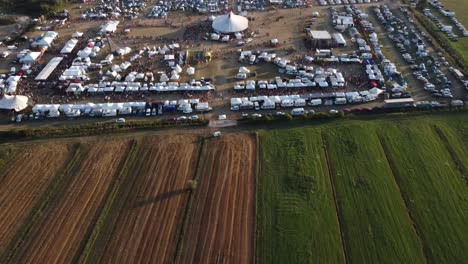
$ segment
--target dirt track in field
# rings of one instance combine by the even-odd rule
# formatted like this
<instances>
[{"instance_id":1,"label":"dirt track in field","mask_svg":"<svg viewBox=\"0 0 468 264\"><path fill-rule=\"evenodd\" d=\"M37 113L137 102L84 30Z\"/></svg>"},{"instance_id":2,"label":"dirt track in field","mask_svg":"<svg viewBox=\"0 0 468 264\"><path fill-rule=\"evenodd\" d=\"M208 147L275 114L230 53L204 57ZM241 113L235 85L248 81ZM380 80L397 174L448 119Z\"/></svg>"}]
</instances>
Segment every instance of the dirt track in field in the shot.
<instances>
[{"instance_id":1,"label":"dirt track in field","mask_svg":"<svg viewBox=\"0 0 468 264\"><path fill-rule=\"evenodd\" d=\"M252 263L254 254L255 180L256 153L254 137L246 134L227 134L219 138L211 139L206 142L206 153L200 161L200 172L197 178L198 182L198 187L194 193L186 232L183 238L182 251L179 263Z\"/></svg>"},{"instance_id":2,"label":"dirt track in field","mask_svg":"<svg viewBox=\"0 0 468 264\"><path fill-rule=\"evenodd\" d=\"M42 144L25 147L20 150L15 158L7 167L4 174L0 178L0 256L4 251L8 244L20 227L23 222L27 217L37 200L46 189L51 180L56 174L65 164L73 152L70 147L66 145Z\"/></svg>"},{"instance_id":3,"label":"dirt track in field","mask_svg":"<svg viewBox=\"0 0 468 264\"><path fill-rule=\"evenodd\" d=\"M62 196L57 199L45 213L33 230L26 239L12 263L70 263L75 255L94 218L103 200L129 144L128 140L110 141L102 140L91 144L90 150L86 157L77 164L67 176L68 185Z\"/></svg>"},{"instance_id":4,"label":"dirt track in field","mask_svg":"<svg viewBox=\"0 0 468 264\"><path fill-rule=\"evenodd\" d=\"M199 141L197 137L185 135L183 136L169 136L144 138L140 143L138 159L129 166L129 173L126 177L127 184L118 196L120 198L127 197L120 212L119 212L108 237L99 239L95 246L93 256L88 262L93 263L173 263L176 251L177 242L183 222L183 216L189 195L189 191L186 188L188 181L193 178L195 173L194 169L199 148Z\"/></svg>"}]
</instances>

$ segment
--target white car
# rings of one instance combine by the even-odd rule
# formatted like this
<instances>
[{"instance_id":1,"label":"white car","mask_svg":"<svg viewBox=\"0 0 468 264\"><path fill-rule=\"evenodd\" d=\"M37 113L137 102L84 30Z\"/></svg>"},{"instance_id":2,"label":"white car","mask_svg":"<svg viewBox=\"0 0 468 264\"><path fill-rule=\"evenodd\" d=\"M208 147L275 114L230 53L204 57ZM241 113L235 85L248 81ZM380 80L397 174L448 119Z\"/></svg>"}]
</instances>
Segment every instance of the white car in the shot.
<instances>
[{"instance_id":1,"label":"white car","mask_svg":"<svg viewBox=\"0 0 468 264\"><path fill-rule=\"evenodd\" d=\"M118 118L117 120L116 118L116 123L125 123L126 122L125 118Z\"/></svg>"},{"instance_id":2,"label":"white car","mask_svg":"<svg viewBox=\"0 0 468 264\"><path fill-rule=\"evenodd\" d=\"M328 113L333 114L337 114L340 112L338 110L332 109L328 111L330 112Z\"/></svg>"},{"instance_id":3,"label":"white car","mask_svg":"<svg viewBox=\"0 0 468 264\"><path fill-rule=\"evenodd\" d=\"M199 119L198 115L192 115L194 116L190 116L188 119L192 121L198 120Z\"/></svg>"},{"instance_id":4,"label":"white car","mask_svg":"<svg viewBox=\"0 0 468 264\"><path fill-rule=\"evenodd\" d=\"M226 120L227 119L226 115L223 114L218 116L218 120Z\"/></svg>"}]
</instances>

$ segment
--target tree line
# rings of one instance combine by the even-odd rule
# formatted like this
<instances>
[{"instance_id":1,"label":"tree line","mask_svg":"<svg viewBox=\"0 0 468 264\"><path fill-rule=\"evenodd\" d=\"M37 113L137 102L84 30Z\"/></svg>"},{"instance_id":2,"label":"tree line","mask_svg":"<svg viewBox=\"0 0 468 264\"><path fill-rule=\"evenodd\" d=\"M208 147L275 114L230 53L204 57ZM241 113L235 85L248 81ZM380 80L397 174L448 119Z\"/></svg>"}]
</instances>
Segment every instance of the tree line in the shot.
<instances>
[{"instance_id":1,"label":"tree line","mask_svg":"<svg viewBox=\"0 0 468 264\"><path fill-rule=\"evenodd\" d=\"M63 7L64 3L69 2L68 0L17 0L11 1L13 0L0 0L0 13L10 13L23 14L33 16L47 15Z\"/></svg>"}]
</instances>

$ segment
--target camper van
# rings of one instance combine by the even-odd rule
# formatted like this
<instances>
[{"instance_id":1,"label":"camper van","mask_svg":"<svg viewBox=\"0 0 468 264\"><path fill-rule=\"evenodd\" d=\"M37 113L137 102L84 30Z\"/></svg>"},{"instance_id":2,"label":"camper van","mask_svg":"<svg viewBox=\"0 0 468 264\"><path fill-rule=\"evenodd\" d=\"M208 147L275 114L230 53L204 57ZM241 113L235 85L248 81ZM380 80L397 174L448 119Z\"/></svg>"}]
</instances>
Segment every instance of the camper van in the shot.
<instances>
[{"instance_id":1,"label":"camper van","mask_svg":"<svg viewBox=\"0 0 468 264\"><path fill-rule=\"evenodd\" d=\"M261 107L263 109L275 109L276 106L274 102L270 101L265 101Z\"/></svg>"},{"instance_id":2,"label":"camper van","mask_svg":"<svg viewBox=\"0 0 468 264\"><path fill-rule=\"evenodd\" d=\"M103 109L102 114L102 116L107 117L113 117L117 116L117 111L114 109Z\"/></svg>"},{"instance_id":3,"label":"camper van","mask_svg":"<svg viewBox=\"0 0 468 264\"><path fill-rule=\"evenodd\" d=\"M305 99L298 99L294 100L294 106L297 107L301 107L306 105L306 103Z\"/></svg>"},{"instance_id":4,"label":"camper van","mask_svg":"<svg viewBox=\"0 0 468 264\"><path fill-rule=\"evenodd\" d=\"M293 101L289 99L286 99L281 102L281 107L290 107L294 106Z\"/></svg>"},{"instance_id":5,"label":"camper van","mask_svg":"<svg viewBox=\"0 0 468 264\"><path fill-rule=\"evenodd\" d=\"M301 115L305 113L304 108L294 108L293 110L292 108L291 115L296 116Z\"/></svg>"},{"instance_id":6,"label":"camper van","mask_svg":"<svg viewBox=\"0 0 468 264\"><path fill-rule=\"evenodd\" d=\"M322 104L322 100L320 99L313 99L307 104L310 106L318 106Z\"/></svg>"},{"instance_id":7,"label":"camper van","mask_svg":"<svg viewBox=\"0 0 468 264\"><path fill-rule=\"evenodd\" d=\"M259 109L260 111L260 106L258 102L254 102L254 109L258 111Z\"/></svg>"},{"instance_id":8,"label":"camper van","mask_svg":"<svg viewBox=\"0 0 468 264\"><path fill-rule=\"evenodd\" d=\"M342 97L337 98L335 100L335 104L338 105L342 105L347 103L346 98Z\"/></svg>"}]
</instances>

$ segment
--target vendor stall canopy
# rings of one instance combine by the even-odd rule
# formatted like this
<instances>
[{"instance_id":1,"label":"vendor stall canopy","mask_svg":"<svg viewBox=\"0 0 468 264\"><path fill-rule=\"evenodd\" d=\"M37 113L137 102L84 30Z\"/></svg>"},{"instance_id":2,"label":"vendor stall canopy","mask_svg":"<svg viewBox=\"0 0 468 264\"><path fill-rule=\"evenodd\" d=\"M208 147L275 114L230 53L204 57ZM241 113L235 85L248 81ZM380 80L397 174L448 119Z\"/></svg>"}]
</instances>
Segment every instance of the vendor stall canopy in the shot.
<instances>
[{"instance_id":1,"label":"vendor stall canopy","mask_svg":"<svg viewBox=\"0 0 468 264\"><path fill-rule=\"evenodd\" d=\"M16 95L13 96L5 95L0 99L0 109L11 110L18 112L24 109L28 106L28 96Z\"/></svg>"},{"instance_id":2,"label":"vendor stall canopy","mask_svg":"<svg viewBox=\"0 0 468 264\"><path fill-rule=\"evenodd\" d=\"M212 26L214 30L220 33L234 33L243 31L248 28L248 19L242 16L237 15L232 12L229 13L221 16L216 17L213 21Z\"/></svg>"}]
</instances>

